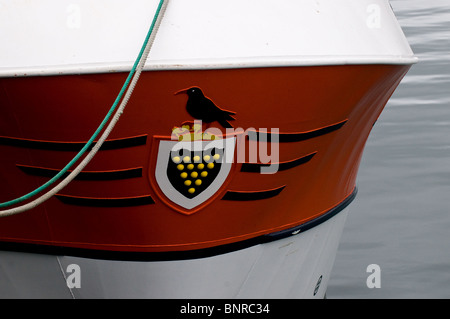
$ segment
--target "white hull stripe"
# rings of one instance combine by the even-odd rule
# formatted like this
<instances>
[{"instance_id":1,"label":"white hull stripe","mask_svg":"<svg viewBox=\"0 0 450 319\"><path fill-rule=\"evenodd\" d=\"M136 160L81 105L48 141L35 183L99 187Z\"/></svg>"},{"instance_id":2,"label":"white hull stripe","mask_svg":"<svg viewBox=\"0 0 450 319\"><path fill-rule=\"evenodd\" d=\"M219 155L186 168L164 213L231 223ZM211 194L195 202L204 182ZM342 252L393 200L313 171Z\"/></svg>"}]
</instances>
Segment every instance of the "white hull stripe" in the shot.
<instances>
[{"instance_id":1,"label":"white hull stripe","mask_svg":"<svg viewBox=\"0 0 450 319\"><path fill-rule=\"evenodd\" d=\"M236 58L224 59L173 61L160 61L148 62L143 71L197 70L231 69L252 68L277 67L327 66L338 65L370 65L377 64L400 65L410 65L418 62L418 58L414 56L310 56L300 56L296 57L257 57L237 59ZM122 63L107 63L70 65L50 66L43 66L16 68L0 68L0 77L48 76L80 74L97 74L123 72L129 72L133 62L124 62Z\"/></svg>"}]
</instances>

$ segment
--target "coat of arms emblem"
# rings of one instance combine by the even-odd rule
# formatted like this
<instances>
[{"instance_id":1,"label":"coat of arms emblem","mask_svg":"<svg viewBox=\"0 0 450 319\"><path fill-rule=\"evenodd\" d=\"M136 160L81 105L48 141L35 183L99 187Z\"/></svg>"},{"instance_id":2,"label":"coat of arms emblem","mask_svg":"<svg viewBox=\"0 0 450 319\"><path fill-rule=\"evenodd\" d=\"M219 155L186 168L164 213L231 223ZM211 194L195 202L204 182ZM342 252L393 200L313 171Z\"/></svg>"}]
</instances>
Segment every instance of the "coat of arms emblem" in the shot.
<instances>
[{"instance_id":1,"label":"coat of arms emblem","mask_svg":"<svg viewBox=\"0 0 450 319\"><path fill-rule=\"evenodd\" d=\"M155 138L157 145L156 165L154 169L155 189L163 200L173 208L185 214L191 214L211 200L218 194L228 177L234 160L236 141L236 136L224 134L218 129L210 131L211 122L217 122L224 128L233 128L229 121L234 120L234 112L219 108L214 102L204 95L203 91L197 86L175 92L176 95L183 93L187 95L186 111L194 118L193 124L173 128L171 138ZM207 129L203 130L203 124L206 124Z\"/></svg>"},{"instance_id":2,"label":"coat of arms emblem","mask_svg":"<svg viewBox=\"0 0 450 319\"><path fill-rule=\"evenodd\" d=\"M155 181L164 198L171 202L173 207L184 214L192 214L198 207L207 202L221 189L228 177L234 160L236 137L217 136L202 132L201 125L193 125L192 130L185 126L181 128L175 128L172 135L172 139L158 139L155 173ZM174 136L179 139L173 140Z\"/></svg>"}]
</instances>

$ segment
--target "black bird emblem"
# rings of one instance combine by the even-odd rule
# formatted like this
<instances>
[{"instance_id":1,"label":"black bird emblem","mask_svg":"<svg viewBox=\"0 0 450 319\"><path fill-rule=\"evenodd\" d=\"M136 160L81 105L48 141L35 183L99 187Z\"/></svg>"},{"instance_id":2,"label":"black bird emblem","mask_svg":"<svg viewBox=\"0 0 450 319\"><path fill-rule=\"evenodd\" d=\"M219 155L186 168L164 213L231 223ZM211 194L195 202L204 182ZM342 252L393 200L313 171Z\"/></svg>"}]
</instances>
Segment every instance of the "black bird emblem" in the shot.
<instances>
[{"instance_id":1,"label":"black bird emblem","mask_svg":"<svg viewBox=\"0 0 450 319\"><path fill-rule=\"evenodd\" d=\"M205 96L201 89L197 87L192 87L190 88L181 90L175 93L175 95L184 93L188 95L188 100L186 105L186 109L189 114L196 119L200 120L205 123L209 124L215 121L219 122L224 128L230 128L234 127L227 121L236 120L233 116L237 113L228 110L224 110L215 105L215 104L212 100Z\"/></svg>"}]
</instances>

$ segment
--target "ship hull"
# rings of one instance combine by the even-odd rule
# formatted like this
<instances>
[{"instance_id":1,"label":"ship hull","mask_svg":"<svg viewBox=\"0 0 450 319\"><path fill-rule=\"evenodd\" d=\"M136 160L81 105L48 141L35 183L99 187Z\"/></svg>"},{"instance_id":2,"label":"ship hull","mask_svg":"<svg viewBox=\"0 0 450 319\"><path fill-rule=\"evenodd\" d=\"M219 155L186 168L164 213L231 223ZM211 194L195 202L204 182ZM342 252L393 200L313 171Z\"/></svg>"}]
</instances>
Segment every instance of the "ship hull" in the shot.
<instances>
[{"instance_id":1,"label":"ship hull","mask_svg":"<svg viewBox=\"0 0 450 319\"><path fill-rule=\"evenodd\" d=\"M147 62L120 119L94 158L68 185L35 208L0 218L0 297L97 298L323 298L350 202L355 198L357 173L367 137L394 91L415 60L387 1L292 1L288 0L228 1L226 6L214 0L171 1L165 9ZM0 181L0 203L11 201L41 186L67 165L89 140L110 109L127 78L139 44L159 1L135 1L133 9L101 0L94 2L59 1L57 6L46 0L38 4L23 2L1 8L0 28L15 26L17 20L27 21L10 33L15 45L0 53ZM34 20L37 15L65 9L67 19ZM71 167L56 183L73 171ZM113 45L120 40L121 50Z\"/></svg>"},{"instance_id":2,"label":"ship hull","mask_svg":"<svg viewBox=\"0 0 450 319\"><path fill-rule=\"evenodd\" d=\"M0 236L1 241L92 250L145 253L192 251L235 243L295 227L321 216L355 192L357 172L365 143L372 128L393 91L408 69L407 65L354 65L347 66L144 72L122 119L96 156L79 177L48 201L25 214L20 214L1 219ZM74 156L105 111L101 107L111 100L125 74L93 74L82 76L29 77L0 79L4 90L0 97L4 107L2 143L2 179L10 189L0 194L2 202L12 199L44 183ZM219 105L225 105L237 113L231 135L236 140L231 168L215 192L191 208L186 208L171 199L175 188L166 189L157 181L158 165L163 143L171 140L172 128L193 120L185 110L186 98L174 94L178 89L198 85ZM260 149L268 154L277 153L278 158L269 158L269 164L275 164L275 171L265 175ZM265 131L278 142L262 142L261 134ZM52 87L56 93L48 95L44 87Z\"/></svg>"},{"instance_id":3,"label":"ship hull","mask_svg":"<svg viewBox=\"0 0 450 319\"><path fill-rule=\"evenodd\" d=\"M28 298L65 299L63 298L116 299L272 299L324 298L332 267L349 208L345 208L337 214L319 225L291 236L241 249L205 257L200 256L190 259L150 261L134 261L103 259L20 252L20 250L0 251L0 261L2 286L0 297L5 299Z\"/></svg>"}]
</instances>

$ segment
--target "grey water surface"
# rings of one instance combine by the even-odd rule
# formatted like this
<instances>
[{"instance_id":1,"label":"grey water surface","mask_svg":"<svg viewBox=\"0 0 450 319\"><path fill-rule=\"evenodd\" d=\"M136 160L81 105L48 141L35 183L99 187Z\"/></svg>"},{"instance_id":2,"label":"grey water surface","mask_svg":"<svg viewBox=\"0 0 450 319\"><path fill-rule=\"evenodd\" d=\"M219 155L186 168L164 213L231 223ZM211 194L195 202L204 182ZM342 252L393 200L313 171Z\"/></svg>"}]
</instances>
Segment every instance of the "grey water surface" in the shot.
<instances>
[{"instance_id":1,"label":"grey water surface","mask_svg":"<svg viewBox=\"0 0 450 319\"><path fill-rule=\"evenodd\" d=\"M450 298L450 0L391 0L392 7L413 50L421 61L412 67L390 100L369 137L359 171L357 183L359 192L351 207L327 290L327 298L421 298ZM373 264L379 265L380 288L369 288L366 282L373 272L367 272L367 267Z\"/></svg>"}]
</instances>

